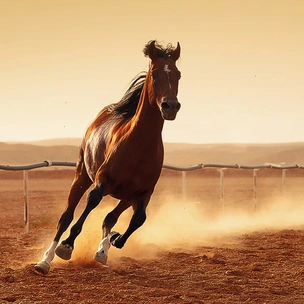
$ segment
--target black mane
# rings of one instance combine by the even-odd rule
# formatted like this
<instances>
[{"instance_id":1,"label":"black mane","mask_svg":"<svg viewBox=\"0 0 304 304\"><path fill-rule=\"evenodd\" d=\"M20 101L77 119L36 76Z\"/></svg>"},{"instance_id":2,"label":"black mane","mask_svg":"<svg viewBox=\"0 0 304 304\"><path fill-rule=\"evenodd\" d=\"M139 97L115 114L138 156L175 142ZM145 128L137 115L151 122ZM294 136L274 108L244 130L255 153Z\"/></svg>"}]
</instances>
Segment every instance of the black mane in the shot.
<instances>
[{"instance_id":1,"label":"black mane","mask_svg":"<svg viewBox=\"0 0 304 304\"><path fill-rule=\"evenodd\" d=\"M130 118L134 116L138 105L141 93L143 88L147 73L146 72L142 72L135 78L133 80L126 92L120 101L117 103L112 104L108 106L108 110L114 114L115 115L120 116L124 118Z\"/></svg>"},{"instance_id":2,"label":"black mane","mask_svg":"<svg viewBox=\"0 0 304 304\"><path fill-rule=\"evenodd\" d=\"M165 59L168 59L173 51L175 50L175 47L170 43L165 47L164 47L161 45L155 40L150 40L145 46L143 50L144 55L147 56L149 55L149 50L153 42L156 49L156 51L159 57L161 57Z\"/></svg>"}]
</instances>

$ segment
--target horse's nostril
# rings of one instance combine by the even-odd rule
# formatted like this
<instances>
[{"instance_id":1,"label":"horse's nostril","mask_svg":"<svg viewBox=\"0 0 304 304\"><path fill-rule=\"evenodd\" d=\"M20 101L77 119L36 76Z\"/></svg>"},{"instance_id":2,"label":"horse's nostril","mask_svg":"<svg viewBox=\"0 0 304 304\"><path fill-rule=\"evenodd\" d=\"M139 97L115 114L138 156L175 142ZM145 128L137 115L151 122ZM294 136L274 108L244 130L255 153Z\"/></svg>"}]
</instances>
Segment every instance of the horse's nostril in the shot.
<instances>
[{"instance_id":1,"label":"horse's nostril","mask_svg":"<svg viewBox=\"0 0 304 304\"><path fill-rule=\"evenodd\" d=\"M164 110L168 110L170 108L170 104L169 106L168 102L163 102L161 105L162 109Z\"/></svg>"},{"instance_id":2,"label":"horse's nostril","mask_svg":"<svg viewBox=\"0 0 304 304\"><path fill-rule=\"evenodd\" d=\"M181 104L176 100L169 100L162 102L162 105L161 103L162 110L168 111L169 110L179 111L180 107L181 109Z\"/></svg>"}]
</instances>

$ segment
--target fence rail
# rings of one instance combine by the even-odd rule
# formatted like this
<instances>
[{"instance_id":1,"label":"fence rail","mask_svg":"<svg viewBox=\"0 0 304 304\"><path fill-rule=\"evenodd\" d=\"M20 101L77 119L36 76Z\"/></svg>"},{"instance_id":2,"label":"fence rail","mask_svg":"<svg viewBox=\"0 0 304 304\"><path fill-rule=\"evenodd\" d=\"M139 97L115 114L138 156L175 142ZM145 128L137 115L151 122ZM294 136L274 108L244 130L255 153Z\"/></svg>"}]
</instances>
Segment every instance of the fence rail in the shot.
<instances>
[{"instance_id":1,"label":"fence rail","mask_svg":"<svg viewBox=\"0 0 304 304\"><path fill-rule=\"evenodd\" d=\"M168 169L179 171L190 171L207 168L214 168L241 169L271 169L271 168L278 169L304 169L304 166L299 164L286 166L278 164L271 164L255 165L247 166L249 165L231 164L214 164L203 163L195 165L188 167L180 167L163 164L163 168ZM4 170L19 171L36 169L44 167L56 166L71 167L75 167L77 163L73 162L66 162L52 161L46 160L42 162L26 165L13 166L11 165L0 165L0 170Z\"/></svg>"},{"instance_id":2,"label":"fence rail","mask_svg":"<svg viewBox=\"0 0 304 304\"><path fill-rule=\"evenodd\" d=\"M257 174L260 169L277 169L282 170L282 191L284 195L286 191L286 171L293 169L304 169L304 166L296 164L297 165L290 165L286 166L278 164L267 164L250 166L246 165L232 164L205 164L201 163L201 164L194 165L189 167L178 167L164 164L163 167L165 169L173 170L182 172L182 194L183 200L186 200L186 172L208 168L214 168L219 170L220 176L220 196L222 211L225 205L224 196L224 172L229 169L238 169L253 170L253 196L254 206L256 209L257 201ZM23 171L24 189L24 212L25 232L28 233L29 231L29 206L28 183L28 171L31 170L46 167L56 166L67 167L75 167L77 163L73 162L65 162L53 161L45 160L45 161L38 163L17 166L5 165L0 165L0 170L15 171Z\"/></svg>"},{"instance_id":3,"label":"fence rail","mask_svg":"<svg viewBox=\"0 0 304 304\"><path fill-rule=\"evenodd\" d=\"M57 166L75 167L77 163L73 162L60 162L54 161L54 162L46 160L40 163L36 163L27 165L14 166L8 165L1 165L0 163L0 170L4 170L17 171L29 170L36 169L44 167Z\"/></svg>"}]
</instances>

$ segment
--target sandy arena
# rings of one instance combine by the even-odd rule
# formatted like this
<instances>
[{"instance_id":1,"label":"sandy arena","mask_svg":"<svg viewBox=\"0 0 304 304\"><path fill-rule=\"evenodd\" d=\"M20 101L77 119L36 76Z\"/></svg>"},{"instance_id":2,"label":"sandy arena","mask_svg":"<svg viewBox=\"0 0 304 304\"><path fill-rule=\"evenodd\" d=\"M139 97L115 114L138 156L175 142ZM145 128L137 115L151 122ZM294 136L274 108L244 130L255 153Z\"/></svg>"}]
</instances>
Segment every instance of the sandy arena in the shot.
<instances>
[{"instance_id":1,"label":"sandy arena","mask_svg":"<svg viewBox=\"0 0 304 304\"><path fill-rule=\"evenodd\" d=\"M103 267L92 259L100 241L102 219L116 202L108 197L94 210L85 223L82 233L77 240L71 262L54 259L49 275L41 275L34 271L34 264L42 259L44 253L54 237L58 220L65 207L67 196L73 175L73 170L29 171L30 230L29 234L24 233L22 172L0 171L1 234L0 239L0 303L187 303L304 303L304 207L303 200L304 170L287 171L286 195L282 197L281 170L260 170L258 180L257 209L252 198L252 170L230 170L225 173L225 209L221 210L219 195L219 174L217 170L206 169L187 173L187 197L183 199L181 188L181 173L164 170L148 208L148 218L144 225L133 234L123 249L110 248L107 268ZM127 225L131 214L128 210L120 219L114 229L122 233ZM83 210L85 203L84 198L77 209L76 216Z\"/></svg>"}]
</instances>

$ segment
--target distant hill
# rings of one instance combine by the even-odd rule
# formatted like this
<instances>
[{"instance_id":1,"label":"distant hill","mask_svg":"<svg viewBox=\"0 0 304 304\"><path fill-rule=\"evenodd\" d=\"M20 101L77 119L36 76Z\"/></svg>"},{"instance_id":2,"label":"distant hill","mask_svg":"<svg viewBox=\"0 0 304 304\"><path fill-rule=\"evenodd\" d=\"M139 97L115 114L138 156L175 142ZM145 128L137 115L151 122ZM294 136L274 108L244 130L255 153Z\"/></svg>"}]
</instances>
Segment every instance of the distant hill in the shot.
<instances>
[{"instance_id":1,"label":"distant hill","mask_svg":"<svg viewBox=\"0 0 304 304\"><path fill-rule=\"evenodd\" d=\"M12 144L0 143L0 164L5 165L7 164L12 165L21 165L41 162L45 160L58 161L76 161L78 157L78 153L79 149L77 146L61 145L53 146L42 146L27 144Z\"/></svg>"},{"instance_id":2,"label":"distant hill","mask_svg":"<svg viewBox=\"0 0 304 304\"><path fill-rule=\"evenodd\" d=\"M165 143L165 163L169 165L182 166L188 166L203 163L237 164L248 165L258 165L266 163L270 163L292 165L299 164L304 165L304 143L263 144L193 144L171 143ZM0 143L0 164L19 165L41 162L45 160L58 161L68 161L77 162L78 154L81 139L75 138L69 139L59 139L39 141L27 143Z\"/></svg>"},{"instance_id":3,"label":"distant hill","mask_svg":"<svg viewBox=\"0 0 304 304\"><path fill-rule=\"evenodd\" d=\"M166 149L165 158L165 163L176 165L192 165L202 163L238 164L243 165L259 165L267 163L272 163L277 164L284 163L287 165L304 164L304 143L291 143L269 144L172 144L170 143L165 145Z\"/></svg>"},{"instance_id":4,"label":"distant hill","mask_svg":"<svg viewBox=\"0 0 304 304\"><path fill-rule=\"evenodd\" d=\"M24 142L20 143L21 142L6 142L9 144L26 144L38 146L75 146L79 147L81 143L81 138L57 138L53 139L49 139L33 141Z\"/></svg>"}]
</instances>

